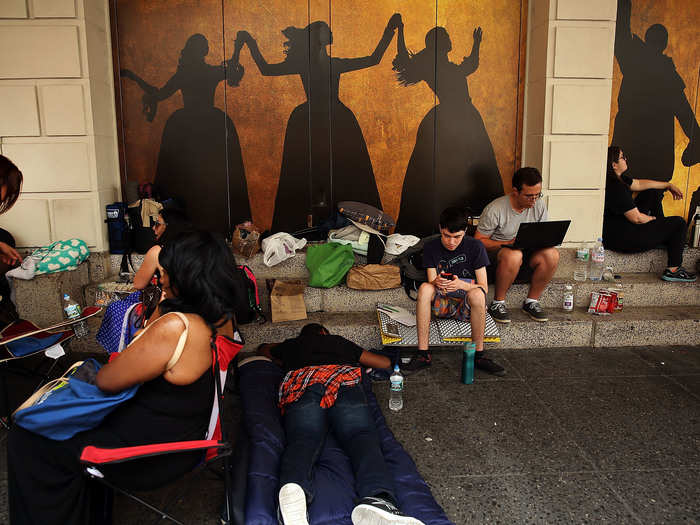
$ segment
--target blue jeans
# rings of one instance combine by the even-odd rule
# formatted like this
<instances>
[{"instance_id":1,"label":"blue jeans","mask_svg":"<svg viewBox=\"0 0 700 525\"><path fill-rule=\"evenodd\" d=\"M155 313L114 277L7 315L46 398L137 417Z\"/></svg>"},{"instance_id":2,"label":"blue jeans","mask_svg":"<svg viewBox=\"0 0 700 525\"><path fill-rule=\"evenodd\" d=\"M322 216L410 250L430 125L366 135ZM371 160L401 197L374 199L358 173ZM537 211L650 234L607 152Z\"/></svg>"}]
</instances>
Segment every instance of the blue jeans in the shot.
<instances>
[{"instance_id":1,"label":"blue jeans","mask_svg":"<svg viewBox=\"0 0 700 525\"><path fill-rule=\"evenodd\" d=\"M324 392L323 384L313 384L307 388L301 398L286 407L284 422L287 444L282 456L280 472L280 484L297 483L303 488L309 502L313 499L313 468L322 450L328 431L331 430L342 448L349 457L354 471L356 492L360 498L386 493L393 498L393 483L385 463L375 425L368 408L365 395L361 386L341 387L334 405L327 409L320 407L320 402Z\"/></svg>"}]
</instances>

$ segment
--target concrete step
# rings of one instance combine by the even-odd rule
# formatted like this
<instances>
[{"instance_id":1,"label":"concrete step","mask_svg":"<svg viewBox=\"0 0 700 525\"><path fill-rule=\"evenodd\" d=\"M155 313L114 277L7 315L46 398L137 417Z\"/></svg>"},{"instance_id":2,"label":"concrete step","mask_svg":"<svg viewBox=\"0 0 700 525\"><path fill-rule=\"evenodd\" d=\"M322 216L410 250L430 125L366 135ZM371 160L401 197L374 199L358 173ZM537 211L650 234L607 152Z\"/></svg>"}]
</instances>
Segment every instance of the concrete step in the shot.
<instances>
[{"instance_id":1,"label":"concrete step","mask_svg":"<svg viewBox=\"0 0 700 525\"><path fill-rule=\"evenodd\" d=\"M646 252L634 254L627 254L606 250L606 265L612 266L616 273L641 273L646 272L655 273L660 275L667 264L667 251L662 249L654 249ZM262 253L258 253L251 258L237 257L238 263L248 265L258 278L274 278L287 279L308 278L308 272L305 265L305 251L301 250L293 257L273 267L264 266ZM555 277L563 279L572 279L575 266L575 248L559 248L560 260ZM700 248L685 248L683 260L683 265L693 271L697 262L700 258ZM117 274L119 270L121 255L111 255L111 274ZM134 254L132 258L135 267L139 267L143 259L142 255ZM366 264L366 257L356 255L356 264Z\"/></svg>"},{"instance_id":2,"label":"concrete step","mask_svg":"<svg viewBox=\"0 0 700 525\"><path fill-rule=\"evenodd\" d=\"M580 346L693 345L700 344L700 306L667 306L663 307L627 307L624 311L608 316L598 316L587 313L584 308L578 307L571 313L556 308L549 311L549 321L544 323L531 320L525 313L518 309L511 311L512 322L507 325L499 325L501 343L487 343L487 347L515 349L567 347ZM254 351L260 343L279 341L297 335L301 327L310 322L317 322L325 325L331 332L348 338L365 348L378 348L381 344L376 315L372 312L324 313L326 312L309 313L307 320L278 323L252 324L240 326L246 341L245 351Z\"/></svg>"},{"instance_id":3,"label":"concrete step","mask_svg":"<svg viewBox=\"0 0 700 525\"><path fill-rule=\"evenodd\" d=\"M409 299L402 288L378 291L363 291L351 289L343 284L329 289L313 288L307 287L303 295L308 312L353 312L374 311L377 301L415 309L415 302ZM657 274L646 273L621 274L625 306L700 305L700 283L672 283L661 280ZM566 283L574 285L575 306L588 306L591 292L610 286L615 283L587 281L582 283L555 278L540 298L541 304L547 308L561 308ZM519 308L528 294L529 284L514 284L505 297L508 308ZM264 280L258 280L259 292L263 308L266 312L270 311L269 293ZM493 298L494 288L491 284L488 296L489 301Z\"/></svg>"}]
</instances>

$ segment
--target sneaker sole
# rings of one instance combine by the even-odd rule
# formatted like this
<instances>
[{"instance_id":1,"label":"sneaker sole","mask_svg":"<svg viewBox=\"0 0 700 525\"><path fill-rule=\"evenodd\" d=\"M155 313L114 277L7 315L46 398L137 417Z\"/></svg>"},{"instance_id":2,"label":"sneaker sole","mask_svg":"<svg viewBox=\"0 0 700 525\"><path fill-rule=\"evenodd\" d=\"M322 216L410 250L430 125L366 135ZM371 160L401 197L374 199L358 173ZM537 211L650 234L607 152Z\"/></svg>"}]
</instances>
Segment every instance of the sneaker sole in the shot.
<instances>
[{"instance_id":1,"label":"sneaker sole","mask_svg":"<svg viewBox=\"0 0 700 525\"><path fill-rule=\"evenodd\" d=\"M494 317L490 314L493 320L498 323L503 324L508 324L512 321L509 319L498 319Z\"/></svg>"},{"instance_id":2,"label":"sneaker sole","mask_svg":"<svg viewBox=\"0 0 700 525\"><path fill-rule=\"evenodd\" d=\"M533 320L540 322L544 322L548 321L548 318L539 318L526 311L524 312Z\"/></svg>"},{"instance_id":3,"label":"sneaker sole","mask_svg":"<svg viewBox=\"0 0 700 525\"><path fill-rule=\"evenodd\" d=\"M279 496L279 500L280 512L283 519L284 525L309 525L307 517L306 500L305 494L300 485L293 483L287 483L280 489Z\"/></svg>"},{"instance_id":4,"label":"sneaker sole","mask_svg":"<svg viewBox=\"0 0 700 525\"><path fill-rule=\"evenodd\" d=\"M372 506L363 504L355 507L351 515L352 525L424 525L424 523L415 518L407 516L397 516Z\"/></svg>"},{"instance_id":5,"label":"sneaker sole","mask_svg":"<svg viewBox=\"0 0 700 525\"><path fill-rule=\"evenodd\" d=\"M697 277L693 279L686 279L670 277L662 276L661 279L668 282L695 282L697 281Z\"/></svg>"}]
</instances>

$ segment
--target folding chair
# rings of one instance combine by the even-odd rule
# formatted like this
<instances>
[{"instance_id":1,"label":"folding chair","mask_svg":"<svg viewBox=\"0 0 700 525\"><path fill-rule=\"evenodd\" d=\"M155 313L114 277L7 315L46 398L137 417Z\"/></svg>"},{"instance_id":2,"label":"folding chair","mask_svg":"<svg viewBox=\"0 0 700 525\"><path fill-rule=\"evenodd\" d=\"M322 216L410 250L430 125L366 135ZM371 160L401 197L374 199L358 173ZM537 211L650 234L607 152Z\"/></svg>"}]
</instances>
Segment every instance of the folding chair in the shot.
<instances>
[{"instance_id":1,"label":"folding chair","mask_svg":"<svg viewBox=\"0 0 700 525\"><path fill-rule=\"evenodd\" d=\"M18 319L3 329L0 333L0 365L2 369L0 373L0 402L8 411L0 421L1 425L8 429L10 407L7 386L7 371L14 361L31 357L45 351L58 344L70 341L74 334L71 326L101 312L101 307L89 307L84 309L82 316L78 319L65 320L46 328L41 328L27 320ZM49 378L61 355L52 356L46 355L53 360L47 372L41 372L37 369L32 370L20 368L13 368L15 372L40 378L38 384L34 387L33 391L40 387Z\"/></svg>"},{"instance_id":2,"label":"folding chair","mask_svg":"<svg viewBox=\"0 0 700 525\"><path fill-rule=\"evenodd\" d=\"M167 519L175 523L182 523L164 511L159 509L125 489L117 486L108 480L100 470L100 466L145 458L158 455L197 451L205 451L203 460L198 468L203 468L222 457L224 464L223 476L227 515L231 516L233 511L232 492L229 486L229 457L233 451L221 422L223 415L223 386L226 382L227 372L230 363L243 346L244 340L236 329L233 339L220 335L212 345L213 359L212 369L215 379L215 393L206 440L172 442L110 449L88 446L83 449L79 460L85 465L85 471L90 478L100 482L109 488L118 491L159 514L162 519Z\"/></svg>"}]
</instances>

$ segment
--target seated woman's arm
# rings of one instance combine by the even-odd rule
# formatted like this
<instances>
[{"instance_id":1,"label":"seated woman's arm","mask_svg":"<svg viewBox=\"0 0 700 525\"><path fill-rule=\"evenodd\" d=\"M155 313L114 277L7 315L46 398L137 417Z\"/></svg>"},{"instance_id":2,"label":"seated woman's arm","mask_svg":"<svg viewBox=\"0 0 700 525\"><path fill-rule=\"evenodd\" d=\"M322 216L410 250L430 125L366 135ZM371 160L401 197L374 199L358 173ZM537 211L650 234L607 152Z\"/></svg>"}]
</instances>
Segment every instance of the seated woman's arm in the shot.
<instances>
[{"instance_id":1,"label":"seated woman's arm","mask_svg":"<svg viewBox=\"0 0 700 525\"><path fill-rule=\"evenodd\" d=\"M117 392L129 387L154 379L166 372L166 366L173 354L180 336L185 328L183 321L175 315L165 315L138 339L131 344L115 359L101 368L97 376L97 387L106 392Z\"/></svg>"},{"instance_id":2,"label":"seated woman's arm","mask_svg":"<svg viewBox=\"0 0 700 525\"><path fill-rule=\"evenodd\" d=\"M134 277L134 288L138 290L144 289L150 282L158 267L158 259L161 249L160 245L157 245L150 248L147 252L141 266Z\"/></svg>"},{"instance_id":3,"label":"seated woman's arm","mask_svg":"<svg viewBox=\"0 0 700 525\"><path fill-rule=\"evenodd\" d=\"M669 182L658 181L646 179L633 179L631 185L629 186L632 191L637 192L643 191L649 189L669 190L673 196L674 200L682 199L683 195L682 191L676 186Z\"/></svg>"},{"instance_id":4,"label":"seated woman's arm","mask_svg":"<svg viewBox=\"0 0 700 525\"><path fill-rule=\"evenodd\" d=\"M624 213L625 218L630 222L634 224L644 224L651 221L655 220L655 217L641 213L636 207L631 209Z\"/></svg>"}]
</instances>

